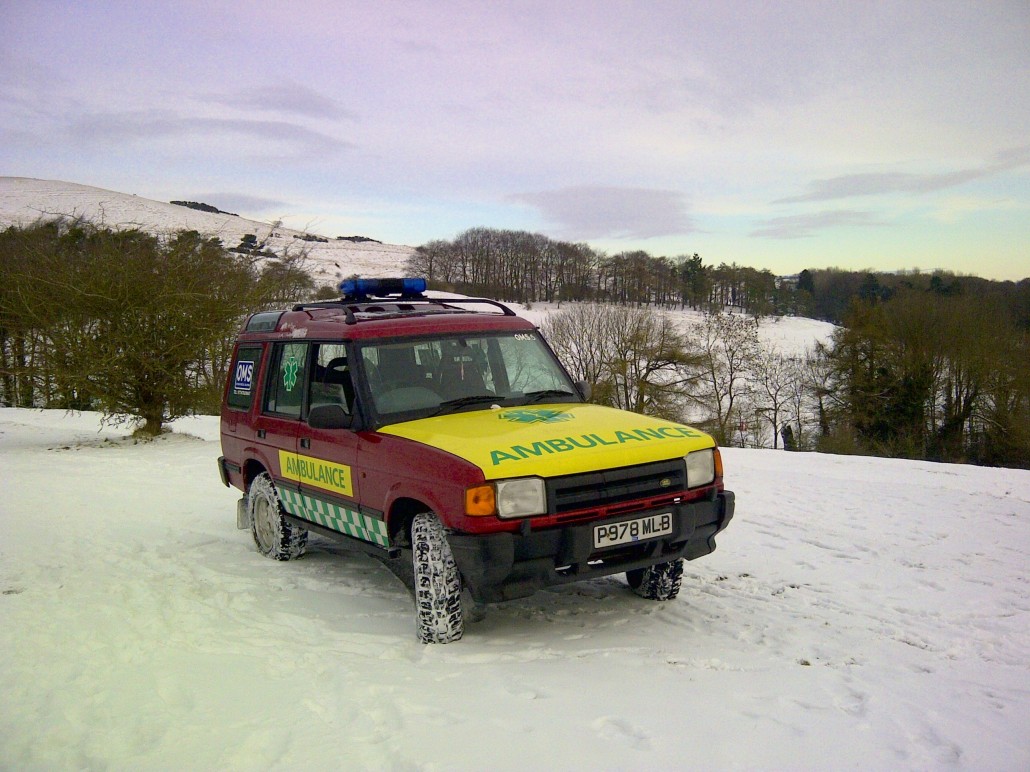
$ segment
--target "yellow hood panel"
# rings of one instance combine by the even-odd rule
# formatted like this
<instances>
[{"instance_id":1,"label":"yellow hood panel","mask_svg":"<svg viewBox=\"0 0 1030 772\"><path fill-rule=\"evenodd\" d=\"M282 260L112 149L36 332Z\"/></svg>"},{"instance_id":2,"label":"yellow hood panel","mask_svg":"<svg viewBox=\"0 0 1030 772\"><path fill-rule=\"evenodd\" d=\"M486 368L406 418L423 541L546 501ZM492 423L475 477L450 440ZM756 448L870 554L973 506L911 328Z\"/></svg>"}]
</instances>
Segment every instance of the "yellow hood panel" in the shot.
<instances>
[{"instance_id":1,"label":"yellow hood panel","mask_svg":"<svg viewBox=\"0 0 1030 772\"><path fill-rule=\"evenodd\" d=\"M481 469L487 479L528 476L552 477L664 460L716 445L709 435L685 425L615 409L589 404L553 404L465 412L390 425L379 429L381 433L402 437L443 450L468 461Z\"/></svg>"}]
</instances>

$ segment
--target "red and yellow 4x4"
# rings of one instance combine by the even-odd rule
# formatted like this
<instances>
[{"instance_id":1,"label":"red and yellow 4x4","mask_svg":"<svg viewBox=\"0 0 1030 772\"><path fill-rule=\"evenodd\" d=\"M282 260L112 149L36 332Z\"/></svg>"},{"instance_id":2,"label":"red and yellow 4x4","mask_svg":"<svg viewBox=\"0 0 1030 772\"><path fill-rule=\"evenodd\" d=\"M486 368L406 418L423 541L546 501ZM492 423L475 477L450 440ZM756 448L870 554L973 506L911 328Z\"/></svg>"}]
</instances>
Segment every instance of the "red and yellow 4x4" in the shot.
<instances>
[{"instance_id":1,"label":"red and yellow 4x4","mask_svg":"<svg viewBox=\"0 0 1030 772\"><path fill-rule=\"evenodd\" d=\"M465 602L487 603L525 596L544 586L624 572L633 591L655 601L675 598L680 585L683 561L709 554L734 511L733 493L724 490L720 454L711 437L685 425L586 403L587 385L574 383L534 326L495 300L446 301L425 297L423 280L360 280L342 283L343 299L251 315L238 337L221 410L222 455L219 466L223 481L246 492L238 506L238 526L251 529L260 552L285 561L303 554L309 530L390 559L412 561L418 635L423 642L448 642L462 637Z\"/></svg>"}]
</instances>

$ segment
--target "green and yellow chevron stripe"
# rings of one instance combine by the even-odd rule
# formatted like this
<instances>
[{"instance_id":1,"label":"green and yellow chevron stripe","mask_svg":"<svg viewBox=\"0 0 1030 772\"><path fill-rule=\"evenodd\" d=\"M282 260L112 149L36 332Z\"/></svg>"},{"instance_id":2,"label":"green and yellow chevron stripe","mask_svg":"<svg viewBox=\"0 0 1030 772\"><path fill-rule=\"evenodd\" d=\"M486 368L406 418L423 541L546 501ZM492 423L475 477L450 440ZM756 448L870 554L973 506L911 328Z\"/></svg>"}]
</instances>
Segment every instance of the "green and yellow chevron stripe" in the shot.
<instances>
[{"instance_id":1,"label":"green and yellow chevron stripe","mask_svg":"<svg viewBox=\"0 0 1030 772\"><path fill-rule=\"evenodd\" d=\"M279 486L278 492L284 508L291 515L309 520L336 531L377 545L385 548L389 547L389 538L385 522L362 514L357 510L306 495Z\"/></svg>"}]
</instances>

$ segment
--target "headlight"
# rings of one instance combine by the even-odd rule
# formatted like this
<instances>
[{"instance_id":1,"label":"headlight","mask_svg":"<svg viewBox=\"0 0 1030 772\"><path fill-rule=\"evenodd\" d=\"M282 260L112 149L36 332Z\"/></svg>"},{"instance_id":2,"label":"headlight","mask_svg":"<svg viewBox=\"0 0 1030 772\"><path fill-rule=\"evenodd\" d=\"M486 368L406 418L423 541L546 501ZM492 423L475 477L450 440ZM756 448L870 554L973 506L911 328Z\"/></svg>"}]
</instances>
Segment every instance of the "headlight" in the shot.
<instances>
[{"instance_id":1,"label":"headlight","mask_svg":"<svg viewBox=\"0 0 1030 772\"><path fill-rule=\"evenodd\" d=\"M544 482L541 478L531 477L496 482L496 503L498 515L503 518L523 517L543 514L547 513L546 494Z\"/></svg>"},{"instance_id":2,"label":"headlight","mask_svg":"<svg viewBox=\"0 0 1030 772\"><path fill-rule=\"evenodd\" d=\"M685 456L687 472L687 488L694 488L712 483L715 478L716 470L714 449L710 448L705 450L695 451Z\"/></svg>"}]
</instances>

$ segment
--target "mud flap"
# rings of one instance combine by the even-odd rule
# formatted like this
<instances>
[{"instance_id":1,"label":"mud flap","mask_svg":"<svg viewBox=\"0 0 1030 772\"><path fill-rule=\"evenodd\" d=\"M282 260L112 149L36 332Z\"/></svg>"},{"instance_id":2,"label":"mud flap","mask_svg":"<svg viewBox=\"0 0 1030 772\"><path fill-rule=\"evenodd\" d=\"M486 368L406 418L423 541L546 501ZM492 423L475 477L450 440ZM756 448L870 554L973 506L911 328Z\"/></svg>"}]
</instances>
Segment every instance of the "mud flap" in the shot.
<instances>
[{"instance_id":1,"label":"mud flap","mask_svg":"<svg viewBox=\"0 0 1030 772\"><path fill-rule=\"evenodd\" d=\"M250 530L252 523L251 514L249 511L247 497L243 496L237 503L237 528L240 530Z\"/></svg>"}]
</instances>

